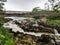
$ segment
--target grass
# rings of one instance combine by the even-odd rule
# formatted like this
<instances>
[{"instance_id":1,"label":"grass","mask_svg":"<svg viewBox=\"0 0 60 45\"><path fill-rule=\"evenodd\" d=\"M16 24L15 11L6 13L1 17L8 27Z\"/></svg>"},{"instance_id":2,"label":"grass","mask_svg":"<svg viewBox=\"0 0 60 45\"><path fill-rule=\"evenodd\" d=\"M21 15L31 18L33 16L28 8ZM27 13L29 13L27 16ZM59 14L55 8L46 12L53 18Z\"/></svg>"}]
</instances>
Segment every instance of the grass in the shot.
<instances>
[{"instance_id":1,"label":"grass","mask_svg":"<svg viewBox=\"0 0 60 45\"><path fill-rule=\"evenodd\" d=\"M14 45L14 40L12 35L10 34L9 30L3 27L3 23L9 22L7 21L9 20L2 17L0 17L0 45Z\"/></svg>"},{"instance_id":2,"label":"grass","mask_svg":"<svg viewBox=\"0 0 60 45\"><path fill-rule=\"evenodd\" d=\"M48 20L47 23L50 24L54 24L60 26L60 20Z\"/></svg>"}]
</instances>

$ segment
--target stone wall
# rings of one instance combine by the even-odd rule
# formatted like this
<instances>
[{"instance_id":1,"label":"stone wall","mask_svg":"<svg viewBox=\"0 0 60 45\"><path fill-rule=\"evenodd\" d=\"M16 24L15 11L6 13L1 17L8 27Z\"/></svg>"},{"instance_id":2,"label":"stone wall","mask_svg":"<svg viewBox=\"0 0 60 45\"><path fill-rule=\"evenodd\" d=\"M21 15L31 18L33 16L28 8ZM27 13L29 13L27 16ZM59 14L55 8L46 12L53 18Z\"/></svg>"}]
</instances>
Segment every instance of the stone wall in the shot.
<instances>
[{"instance_id":1,"label":"stone wall","mask_svg":"<svg viewBox=\"0 0 60 45\"><path fill-rule=\"evenodd\" d=\"M60 12L29 12L25 13L12 13L0 14L0 18L1 17L9 16L7 17L12 16L21 16L19 17L24 16L40 16L44 15L49 16L58 16L59 15L60 17Z\"/></svg>"}]
</instances>

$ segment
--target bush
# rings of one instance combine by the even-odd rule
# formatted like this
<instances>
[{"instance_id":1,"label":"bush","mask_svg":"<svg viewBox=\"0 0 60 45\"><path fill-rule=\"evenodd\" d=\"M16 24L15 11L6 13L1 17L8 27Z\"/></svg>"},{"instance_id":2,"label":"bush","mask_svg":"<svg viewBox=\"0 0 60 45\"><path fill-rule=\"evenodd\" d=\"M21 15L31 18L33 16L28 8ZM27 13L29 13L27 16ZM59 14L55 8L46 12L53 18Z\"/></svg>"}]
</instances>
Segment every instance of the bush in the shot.
<instances>
[{"instance_id":1,"label":"bush","mask_svg":"<svg viewBox=\"0 0 60 45\"><path fill-rule=\"evenodd\" d=\"M35 16L32 18L39 19L40 19L40 16Z\"/></svg>"},{"instance_id":2,"label":"bush","mask_svg":"<svg viewBox=\"0 0 60 45\"><path fill-rule=\"evenodd\" d=\"M8 22L8 19L6 19L2 17L0 17L0 23L3 23Z\"/></svg>"},{"instance_id":3,"label":"bush","mask_svg":"<svg viewBox=\"0 0 60 45\"><path fill-rule=\"evenodd\" d=\"M47 23L50 24L54 24L60 26L60 20L48 20Z\"/></svg>"},{"instance_id":4,"label":"bush","mask_svg":"<svg viewBox=\"0 0 60 45\"><path fill-rule=\"evenodd\" d=\"M1 23L0 26L0 45L14 45L14 41L13 37L9 32L9 30L3 27Z\"/></svg>"},{"instance_id":5,"label":"bush","mask_svg":"<svg viewBox=\"0 0 60 45\"><path fill-rule=\"evenodd\" d=\"M60 16L47 16L47 19L52 20L60 20Z\"/></svg>"}]
</instances>

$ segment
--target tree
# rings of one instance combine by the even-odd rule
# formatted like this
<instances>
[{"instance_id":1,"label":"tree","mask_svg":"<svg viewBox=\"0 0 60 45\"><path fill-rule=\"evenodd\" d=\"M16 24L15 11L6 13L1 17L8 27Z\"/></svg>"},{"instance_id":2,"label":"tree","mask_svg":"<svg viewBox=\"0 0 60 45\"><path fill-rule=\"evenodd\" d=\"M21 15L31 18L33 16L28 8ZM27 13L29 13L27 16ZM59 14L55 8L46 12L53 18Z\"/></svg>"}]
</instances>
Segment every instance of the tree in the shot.
<instances>
[{"instance_id":1,"label":"tree","mask_svg":"<svg viewBox=\"0 0 60 45\"><path fill-rule=\"evenodd\" d=\"M53 8L54 11L58 11L60 8L60 2L58 2Z\"/></svg>"},{"instance_id":2,"label":"tree","mask_svg":"<svg viewBox=\"0 0 60 45\"><path fill-rule=\"evenodd\" d=\"M55 0L48 0L48 2L50 2L51 7L52 5L51 9L52 11L54 6Z\"/></svg>"},{"instance_id":3,"label":"tree","mask_svg":"<svg viewBox=\"0 0 60 45\"><path fill-rule=\"evenodd\" d=\"M60 1L58 0L48 0L48 2L49 2L51 6L51 10L54 10L55 11L59 9L60 7L60 3L59 5Z\"/></svg>"},{"instance_id":4,"label":"tree","mask_svg":"<svg viewBox=\"0 0 60 45\"><path fill-rule=\"evenodd\" d=\"M49 11L49 7L48 3L43 4L45 5L45 10Z\"/></svg>"},{"instance_id":5,"label":"tree","mask_svg":"<svg viewBox=\"0 0 60 45\"><path fill-rule=\"evenodd\" d=\"M4 2L8 1L6 0L0 0L0 13L4 12L3 8L4 9L3 5L4 7Z\"/></svg>"},{"instance_id":6,"label":"tree","mask_svg":"<svg viewBox=\"0 0 60 45\"><path fill-rule=\"evenodd\" d=\"M37 7L33 8L32 12L38 12L43 10L39 8L41 7Z\"/></svg>"}]
</instances>

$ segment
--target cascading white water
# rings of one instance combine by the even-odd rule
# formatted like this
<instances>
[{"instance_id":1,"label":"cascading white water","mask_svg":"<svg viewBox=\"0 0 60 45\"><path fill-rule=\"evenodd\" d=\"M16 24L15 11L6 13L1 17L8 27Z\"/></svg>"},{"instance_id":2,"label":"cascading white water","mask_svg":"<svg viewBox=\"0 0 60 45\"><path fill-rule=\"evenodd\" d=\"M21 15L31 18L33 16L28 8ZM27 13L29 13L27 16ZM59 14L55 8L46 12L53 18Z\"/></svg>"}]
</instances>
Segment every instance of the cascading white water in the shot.
<instances>
[{"instance_id":1,"label":"cascading white water","mask_svg":"<svg viewBox=\"0 0 60 45\"><path fill-rule=\"evenodd\" d=\"M13 24L12 25L12 21L8 21L10 22L4 24L3 26L6 28L12 28L12 31L17 32L18 31L22 33L27 34L38 36L41 36L42 33L38 33L30 32L23 32L25 31L18 26L19 25ZM8 24L10 25L7 25Z\"/></svg>"},{"instance_id":2,"label":"cascading white water","mask_svg":"<svg viewBox=\"0 0 60 45\"><path fill-rule=\"evenodd\" d=\"M37 26L38 27L39 26L37 22L34 22L36 23L31 26Z\"/></svg>"},{"instance_id":3,"label":"cascading white water","mask_svg":"<svg viewBox=\"0 0 60 45\"><path fill-rule=\"evenodd\" d=\"M55 34L59 34L57 30L55 28L54 30Z\"/></svg>"},{"instance_id":4,"label":"cascading white water","mask_svg":"<svg viewBox=\"0 0 60 45\"><path fill-rule=\"evenodd\" d=\"M4 24L3 26L7 28L12 28L13 31L16 32L18 31L24 33L24 34L28 34L38 36L40 36L45 33L40 33L28 32L24 32L24 30L19 27L19 26L14 23L14 20L13 20L11 21L10 21ZM58 31L55 29L54 28L55 34L58 34ZM32 25L35 26L39 26L36 21L36 24ZM16 19L16 18L13 17L13 19ZM21 19L25 19L26 18L21 18ZM20 20L18 17L17 19ZM47 34L46 32L45 34ZM19 22L19 21L18 20L18 22Z\"/></svg>"}]
</instances>

